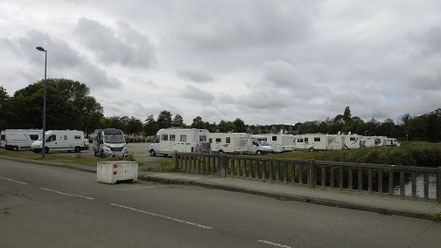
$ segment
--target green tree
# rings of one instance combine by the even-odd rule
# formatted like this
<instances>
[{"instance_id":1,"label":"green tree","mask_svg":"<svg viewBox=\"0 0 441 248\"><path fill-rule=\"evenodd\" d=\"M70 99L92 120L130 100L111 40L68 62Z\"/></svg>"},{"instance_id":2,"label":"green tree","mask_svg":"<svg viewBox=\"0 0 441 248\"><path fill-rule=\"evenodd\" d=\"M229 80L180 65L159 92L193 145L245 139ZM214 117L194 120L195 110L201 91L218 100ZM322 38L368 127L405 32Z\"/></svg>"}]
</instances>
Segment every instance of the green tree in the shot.
<instances>
[{"instance_id":1,"label":"green tree","mask_svg":"<svg viewBox=\"0 0 441 248\"><path fill-rule=\"evenodd\" d=\"M159 128L168 128L172 126L172 116L170 111L162 110L164 111L161 111L158 117L157 121Z\"/></svg>"},{"instance_id":2,"label":"green tree","mask_svg":"<svg viewBox=\"0 0 441 248\"><path fill-rule=\"evenodd\" d=\"M9 101L10 98L7 92L3 86L0 86L0 130L3 130L7 128L8 126L8 120L9 120L12 113L10 112Z\"/></svg>"},{"instance_id":3,"label":"green tree","mask_svg":"<svg viewBox=\"0 0 441 248\"><path fill-rule=\"evenodd\" d=\"M143 126L142 122L138 119L132 116L129 120L127 124L127 134L132 135L136 135L142 132L143 128Z\"/></svg>"},{"instance_id":4,"label":"green tree","mask_svg":"<svg viewBox=\"0 0 441 248\"><path fill-rule=\"evenodd\" d=\"M154 136L158 132L159 128L158 124L154 118L153 115L149 115L145 121L144 130L145 134L148 136Z\"/></svg>"},{"instance_id":5,"label":"green tree","mask_svg":"<svg viewBox=\"0 0 441 248\"><path fill-rule=\"evenodd\" d=\"M176 114L172 121L172 126L175 127L185 127L184 121L182 116L178 114Z\"/></svg>"},{"instance_id":6,"label":"green tree","mask_svg":"<svg viewBox=\"0 0 441 248\"><path fill-rule=\"evenodd\" d=\"M231 132L235 130L236 128L233 122L227 121L229 122L227 122L223 120L222 119L218 125L217 126L217 130L218 128L219 132Z\"/></svg>"},{"instance_id":7,"label":"green tree","mask_svg":"<svg viewBox=\"0 0 441 248\"><path fill-rule=\"evenodd\" d=\"M192 124L191 123L191 128L194 128L203 129L205 125L203 124L205 124L202 119L202 117L198 116L194 118Z\"/></svg>"},{"instance_id":8,"label":"green tree","mask_svg":"<svg viewBox=\"0 0 441 248\"><path fill-rule=\"evenodd\" d=\"M427 120L426 124L425 137L427 141L434 142L440 142L441 140L441 108L440 108L436 110L427 115Z\"/></svg>"},{"instance_id":9,"label":"green tree","mask_svg":"<svg viewBox=\"0 0 441 248\"><path fill-rule=\"evenodd\" d=\"M245 123L239 118L236 118L233 122L233 123L235 127L235 132L245 132L247 131Z\"/></svg>"},{"instance_id":10,"label":"green tree","mask_svg":"<svg viewBox=\"0 0 441 248\"><path fill-rule=\"evenodd\" d=\"M343 118L343 119L345 123L351 120L352 119L351 110L350 112L350 107L348 106L346 106L344 111Z\"/></svg>"}]
</instances>

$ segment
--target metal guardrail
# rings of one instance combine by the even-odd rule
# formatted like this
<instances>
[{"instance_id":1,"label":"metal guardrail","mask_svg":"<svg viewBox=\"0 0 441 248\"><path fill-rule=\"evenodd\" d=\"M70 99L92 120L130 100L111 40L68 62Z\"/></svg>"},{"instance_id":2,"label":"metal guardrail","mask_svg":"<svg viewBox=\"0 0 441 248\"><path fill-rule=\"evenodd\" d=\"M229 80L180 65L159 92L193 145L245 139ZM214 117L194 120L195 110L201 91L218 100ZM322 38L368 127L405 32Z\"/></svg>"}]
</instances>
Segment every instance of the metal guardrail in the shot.
<instances>
[{"instance_id":1,"label":"metal guardrail","mask_svg":"<svg viewBox=\"0 0 441 248\"><path fill-rule=\"evenodd\" d=\"M377 164L306 160L284 159L268 157L263 157L236 155L197 153L175 153L173 155L173 165L177 171L188 173L214 175L222 177L235 177L307 186L313 188L333 188L345 191L355 191L401 198L441 202L441 167L435 168Z\"/></svg>"}]
</instances>

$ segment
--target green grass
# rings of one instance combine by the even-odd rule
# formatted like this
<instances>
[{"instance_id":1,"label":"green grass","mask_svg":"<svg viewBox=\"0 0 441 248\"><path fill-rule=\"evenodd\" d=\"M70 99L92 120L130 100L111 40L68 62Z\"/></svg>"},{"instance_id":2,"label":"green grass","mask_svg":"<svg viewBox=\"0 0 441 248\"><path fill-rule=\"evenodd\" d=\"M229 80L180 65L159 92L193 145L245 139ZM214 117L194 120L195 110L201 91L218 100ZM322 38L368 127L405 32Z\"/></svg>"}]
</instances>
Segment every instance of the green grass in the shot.
<instances>
[{"instance_id":1,"label":"green grass","mask_svg":"<svg viewBox=\"0 0 441 248\"><path fill-rule=\"evenodd\" d=\"M111 158L104 158L87 156L80 154L72 155L52 154L50 153L45 155L45 159L42 159L42 154L34 153L30 151L12 151L0 149L0 155L12 157L28 159L37 160L42 160L56 162L60 162L80 164L91 166L96 166L97 162L103 161L107 161L114 160ZM129 160L134 161L134 158L129 156L124 160Z\"/></svg>"},{"instance_id":2,"label":"green grass","mask_svg":"<svg viewBox=\"0 0 441 248\"><path fill-rule=\"evenodd\" d=\"M172 159L165 159L157 158L149 162L153 163L160 164L160 166L153 166L142 169L142 171L151 172L172 172L176 171L172 164Z\"/></svg>"},{"instance_id":3,"label":"green grass","mask_svg":"<svg viewBox=\"0 0 441 248\"><path fill-rule=\"evenodd\" d=\"M400 147L389 147L367 148L349 150L327 151L318 151L314 152L304 151L295 151L287 153L267 155L273 157L297 159L309 159L333 161L354 162L367 163L388 164L414 166L431 166L436 167L441 166L441 143L415 142L403 142Z\"/></svg>"}]
</instances>

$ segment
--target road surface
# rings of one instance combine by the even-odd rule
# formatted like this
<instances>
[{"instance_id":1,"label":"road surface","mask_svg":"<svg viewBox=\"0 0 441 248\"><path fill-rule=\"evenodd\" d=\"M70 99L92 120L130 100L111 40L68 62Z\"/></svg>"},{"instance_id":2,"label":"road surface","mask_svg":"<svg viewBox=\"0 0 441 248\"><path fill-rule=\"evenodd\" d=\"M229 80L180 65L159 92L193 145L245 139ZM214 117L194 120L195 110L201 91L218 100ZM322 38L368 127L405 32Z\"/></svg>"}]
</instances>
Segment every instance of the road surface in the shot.
<instances>
[{"instance_id":1,"label":"road surface","mask_svg":"<svg viewBox=\"0 0 441 248\"><path fill-rule=\"evenodd\" d=\"M135 184L123 183L112 185L96 183L96 174L63 168L24 163L0 159L0 247L264 247L268 248L285 247L441 247L441 223L396 216L388 216L367 212L329 207L305 203L282 201L270 198L193 186L156 184L147 182L139 182Z\"/></svg>"}]
</instances>

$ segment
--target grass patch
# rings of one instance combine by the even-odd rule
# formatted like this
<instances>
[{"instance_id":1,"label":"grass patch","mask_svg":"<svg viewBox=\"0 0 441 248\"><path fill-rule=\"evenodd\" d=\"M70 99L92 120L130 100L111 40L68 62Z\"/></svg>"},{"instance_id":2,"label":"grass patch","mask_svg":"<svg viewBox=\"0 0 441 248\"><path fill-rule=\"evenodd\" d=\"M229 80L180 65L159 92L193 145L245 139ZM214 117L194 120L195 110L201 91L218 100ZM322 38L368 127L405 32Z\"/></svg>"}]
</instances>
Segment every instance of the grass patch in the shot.
<instances>
[{"instance_id":1,"label":"grass patch","mask_svg":"<svg viewBox=\"0 0 441 248\"><path fill-rule=\"evenodd\" d=\"M151 166L143 169L140 171L151 172L174 172L176 171L172 164L172 159L165 159L157 158L148 162L158 164L161 166Z\"/></svg>"},{"instance_id":2,"label":"grass patch","mask_svg":"<svg viewBox=\"0 0 441 248\"><path fill-rule=\"evenodd\" d=\"M102 158L94 156L86 156L80 153L73 155L54 154L50 153L45 155L45 159L43 159L41 154L37 153L34 153L30 151L11 151L3 149L0 149L0 155L12 157L28 159L36 160L40 160L55 162L70 163L86 165L91 166L96 166L97 162L104 161L110 161L115 159L109 158ZM135 161L133 157L129 155L125 160Z\"/></svg>"},{"instance_id":3,"label":"grass patch","mask_svg":"<svg viewBox=\"0 0 441 248\"><path fill-rule=\"evenodd\" d=\"M334 161L367 163L387 164L414 166L423 166L436 167L441 166L441 143L415 142L403 142L401 147L389 147L367 148L348 150L326 151L318 151L314 152L304 151L295 151L287 153L267 155L273 157L299 159L308 159Z\"/></svg>"}]
</instances>

